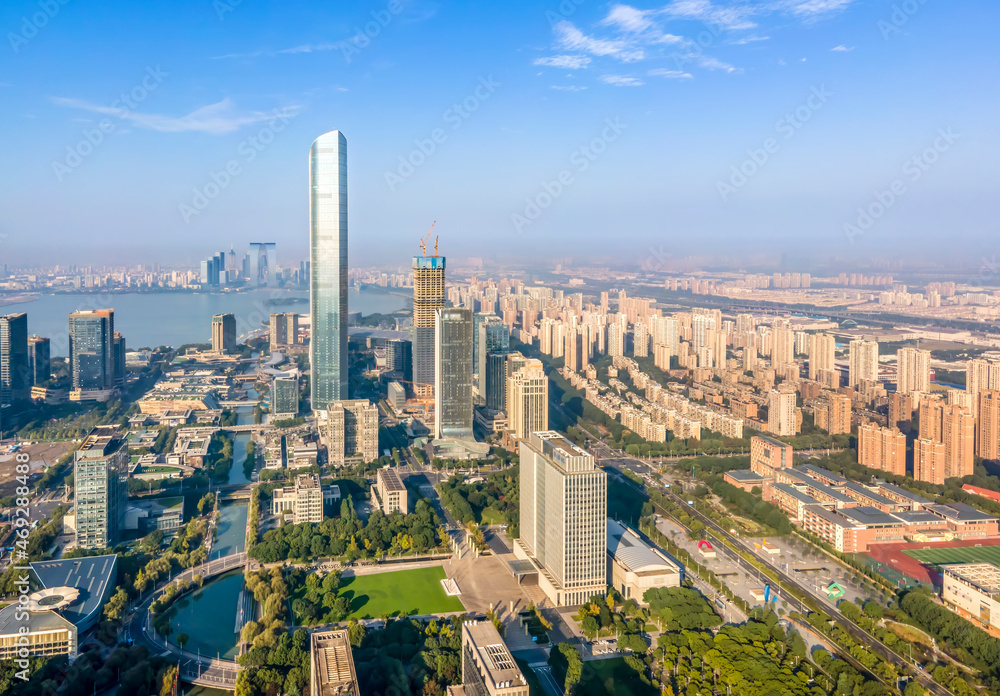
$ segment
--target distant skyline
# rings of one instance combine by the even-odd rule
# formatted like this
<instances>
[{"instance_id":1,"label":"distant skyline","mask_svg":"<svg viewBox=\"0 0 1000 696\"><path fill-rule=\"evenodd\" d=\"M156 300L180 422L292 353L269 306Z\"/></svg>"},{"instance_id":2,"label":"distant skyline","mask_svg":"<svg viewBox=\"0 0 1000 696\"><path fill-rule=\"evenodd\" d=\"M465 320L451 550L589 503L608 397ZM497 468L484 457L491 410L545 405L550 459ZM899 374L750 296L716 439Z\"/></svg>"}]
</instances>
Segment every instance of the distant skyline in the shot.
<instances>
[{"instance_id":1,"label":"distant skyline","mask_svg":"<svg viewBox=\"0 0 1000 696\"><path fill-rule=\"evenodd\" d=\"M277 241L279 265L307 258L309 245L308 150L317 134L337 129L351 141L351 266L396 265L405 269L432 219L448 256L515 259L547 256L641 264L648 258L753 254L813 259L920 259L973 265L995 256L998 137L996 130L998 48L994 36L1000 5L990 1L762 0L754 4L686 0L630 5L577 0L476 5L395 0L339 6L311 1L264 5L245 0L187 1L152 7L110 0L97 6L57 1L50 5L16 0L0 7L0 82L3 167L0 180L0 257L7 264L195 263L210 253L262 239Z\"/></svg>"}]
</instances>

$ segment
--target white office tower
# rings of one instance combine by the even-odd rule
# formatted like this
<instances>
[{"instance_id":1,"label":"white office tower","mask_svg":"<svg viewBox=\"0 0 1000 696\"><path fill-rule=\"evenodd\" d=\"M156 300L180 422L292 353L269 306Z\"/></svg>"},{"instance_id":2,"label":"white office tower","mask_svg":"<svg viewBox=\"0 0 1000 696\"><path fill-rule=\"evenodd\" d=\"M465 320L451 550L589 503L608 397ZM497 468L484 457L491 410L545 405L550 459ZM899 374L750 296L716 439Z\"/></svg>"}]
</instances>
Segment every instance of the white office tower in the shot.
<instances>
[{"instance_id":1,"label":"white office tower","mask_svg":"<svg viewBox=\"0 0 1000 696\"><path fill-rule=\"evenodd\" d=\"M607 567L606 552L607 474L597 467L593 456L554 431L534 432L520 443L520 539L515 540L515 553L518 558L530 560L537 571L539 586L556 606L580 605L593 595L606 592Z\"/></svg>"}]
</instances>

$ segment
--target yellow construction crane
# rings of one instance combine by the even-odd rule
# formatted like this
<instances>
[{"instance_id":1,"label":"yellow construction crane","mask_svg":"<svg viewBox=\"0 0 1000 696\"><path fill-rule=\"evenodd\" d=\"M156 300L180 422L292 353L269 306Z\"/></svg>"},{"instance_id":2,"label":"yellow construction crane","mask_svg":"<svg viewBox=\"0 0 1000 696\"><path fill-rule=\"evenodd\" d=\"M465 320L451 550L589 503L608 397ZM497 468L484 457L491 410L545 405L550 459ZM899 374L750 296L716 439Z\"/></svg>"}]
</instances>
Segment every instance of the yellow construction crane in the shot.
<instances>
[{"instance_id":1,"label":"yellow construction crane","mask_svg":"<svg viewBox=\"0 0 1000 696\"><path fill-rule=\"evenodd\" d=\"M426 257L426 245L433 230L436 224L436 220L431 225L430 229L424 239L420 241L419 245L421 249L422 256ZM437 256L437 237L435 240L435 252L434 256Z\"/></svg>"}]
</instances>

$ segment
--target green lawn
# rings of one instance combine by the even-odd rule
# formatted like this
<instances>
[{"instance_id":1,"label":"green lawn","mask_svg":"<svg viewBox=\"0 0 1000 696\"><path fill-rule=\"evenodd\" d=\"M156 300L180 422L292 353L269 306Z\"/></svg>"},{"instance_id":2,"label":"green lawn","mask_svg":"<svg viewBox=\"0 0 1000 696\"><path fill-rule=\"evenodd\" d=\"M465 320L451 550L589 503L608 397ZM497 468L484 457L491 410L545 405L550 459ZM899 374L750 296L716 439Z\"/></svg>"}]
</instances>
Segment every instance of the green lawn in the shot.
<instances>
[{"instance_id":1,"label":"green lawn","mask_svg":"<svg viewBox=\"0 0 1000 696\"><path fill-rule=\"evenodd\" d=\"M368 575L346 577L342 579L339 593L350 599L352 611L349 618L378 618L384 614L397 615L403 611L413 614L428 614L450 612L461 612L466 609L458 597L447 596L440 583L446 576L443 567L434 567Z\"/></svg>"},{"instance_id":2,"label":"green lawn","mask_svg":"<svg viewBox=\"0 0 1000 696\"><path fill-rule=\"evenodd\" d=\"M957 563L987 562L1000 565L1000 544L991 546L940 548L909 550L903 552L923 563L937 565Z\"/></svg>"},{"instance_id":3,"label":"green lawn","mask_svg":"<svg viewBox=\"0 0 1000 696\"><path fill-rule=\"evenodd\" d=\"M494 507L486 507L481 514L481 523L487 525L496 525L503 524L507 521L505 515L499 510Z\"/></svg>"}]
</instances>

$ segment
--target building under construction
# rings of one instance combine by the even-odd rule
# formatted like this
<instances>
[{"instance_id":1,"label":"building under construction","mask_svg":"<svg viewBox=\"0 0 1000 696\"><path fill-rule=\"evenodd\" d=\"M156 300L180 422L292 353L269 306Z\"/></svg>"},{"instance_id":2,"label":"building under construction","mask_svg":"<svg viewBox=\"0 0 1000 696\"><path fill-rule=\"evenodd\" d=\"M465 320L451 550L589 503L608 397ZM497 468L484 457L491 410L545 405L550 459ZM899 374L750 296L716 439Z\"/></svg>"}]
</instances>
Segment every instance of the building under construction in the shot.
<instances>
[{"instance_id":1,"label":"building under construction","mask_svg":"<svg viewBox=\"0 0 1000 696\"><path fill-rule=\"evenodd\" d=\"M434 253L431 257L426 254L426 244L430 235L430 231L427 236L420 244L422 255L413 258L414 285L412 354L413 360L413 383L415 395L419 400L432 401L435 379L435 318L437 310L445 306L445 257L438 255L436 238L435 242Z\"/></svg>"}]
</instances>

